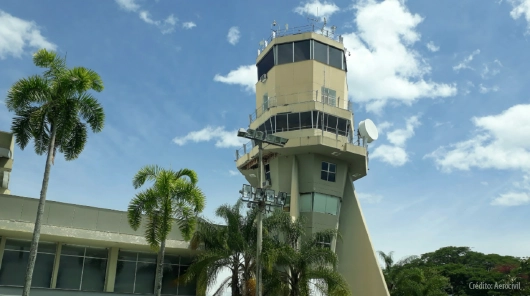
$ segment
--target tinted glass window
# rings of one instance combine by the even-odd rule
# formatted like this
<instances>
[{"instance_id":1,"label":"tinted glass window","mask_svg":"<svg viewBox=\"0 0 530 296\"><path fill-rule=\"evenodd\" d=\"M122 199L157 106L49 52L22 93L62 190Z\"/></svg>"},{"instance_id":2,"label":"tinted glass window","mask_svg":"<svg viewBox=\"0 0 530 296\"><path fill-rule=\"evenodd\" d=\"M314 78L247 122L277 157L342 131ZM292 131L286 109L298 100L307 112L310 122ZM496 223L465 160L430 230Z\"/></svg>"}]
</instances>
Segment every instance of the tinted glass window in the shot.
<instances>
[{"instance_id":1,"label":"tinted glass window","mask_svg":"<svg viewBox=\"0 0 530 296\"><path fill-rule=\"evenodd\" d=\"M326 211L324 211L328 214L335 215L337 215L338 211L338 207L339 199L336 197L328 196L327 200L326 201Z\"/></svg>"},{"instance_id":2,"label":"tinted glass window","mask_svg":"<svg viewBox=\"0 0 530 296\"><path fill-rule=\"evenodd\" d=\"M275 133L276 128L276 124L275 115L273 118L272 116L269 120L269 121L271 125L271 129L272 133Z\"/></svg>"},{"instance_id":3,"label":"tinted glass window","mask_svg":"<svg viewBox=\"0 0 530 296\"><path fill-rule=\"evenodd\" d=\"M307 129L312 127L312 125L311 112L304 112L300 113L300 119L301 129Z\"/></svg>"},{"instance_id":4,"label":"tinted glass window","mask_svg":"<svg viewBox=\"0 0 530 296\"><path fill-rule=\"evenodd\" d=\"M310 40L306 40L302 41L294 42L294 62L296 62L310 59Z\"/></svg>"},{"instance_id":5,"label":"tinted glass window","mask_svg":"<svg viewBox=\"0 0 530 296\"><path fill-rule=\"evenodd\" d=\"M321 113L317 111L313 111L313 127L316 128L321 129L322 125L322 113Z\"/></svg>"},{"instance_id":6,"label":"tinted glass window","mask_svg":"<svg viewBox=\"0 0 530 296\"><path fill-rule=\"evenodd\" d=\"M324 213L326 212L326 202L327 196L322 194L314 193L314 197L313 212L317 212Z\"/></svg>"},{"instance_id":7,"label":"tinted glass window","mask_svg":"<svg viewBox=\"0 0 530 296\"><path fill-rule=\"evenodd\" d=\"M342 64L343 52L340 50L336 48L330 46L329 49L329 65L336 68L341 69L342 69Z\"/></svg>"},{"instance_id":8,"label":"tinted glass window","mask_svg":"<svg viewBox=\"0 0 530 296\"><path fill-rule=\"evenodd\" d=\"M335 133L336 131L337 121L337 117L329 115L328 117L327 126L327 131L332 132L330 133Z\"/></svg>"},{"instance_id":9,"label":"tinted glass window","mask_svg":"<svg viewBox=\"0 0 530 296\"><path fill-rule=\"evenodd\" d=\"M274 66L274 55L272 50L269 50L269 51L258 64L257 66L258 70L258 80L264 74L268 73L270 69Z\"/></svg>"},{"instance_id":10,"label":"tinted glass window","mask_svg":"<svg viewBox=\"0 0 530 296\"><path fill-rule=\"evenodd\" d=\"M86 291L103 291L104 287L107 259L85 258L85 261L83 270L81 290Z\"/></svg>"},{"instance_id":11,"label":"tinted glass window","mask_svg":"<svg viewBox=\"0 0 530 296\"><path fill-rule=\"evenodd\" d=\"M266 120L264 124L265 128L265 130L266 134L270 134L273 133L271 124L270 120Z\"/></svg>"},{"instance_id":12,"label":"tinted glass window","mask_svg":"<svg viewBox=\"0 0 530 296\"><path fill-rule=\"evenodd\" d=\"M314 60L327 64L327 50L328 46L325 44L321 43L317 41L314 41Z\"/></svg>"},{"instance_id":13,"label":"tinted glass window","mask_svg":"<svg viewBox=\"0 0 530 296\"><path fill-rule=\"evenodd\" d=\"M311 212L312 210L312 194L310 193L308 194L301 194L300 197L300 212Z\"/></svg>"},{"instance_id":14,"label":"tinted glass window","mask_svg":"<svg viewBox=\"0 0 530 296\"><path fill-rule=\"evenodd\" d=\"M135 285L135 289L134 293L141 294L152 294L154 290L154 286L156 270L156 264L148 263L141 263L137 263L136 278Z\"/></svg>"},{"instance_id":15,"label":"tinted glass window","mask_svg":"<svg viewBox=\"0 0 530 296\"><path fill-rule=\"evenodd\" d=\"M118 261L117 264L115 282L114 288L114 292L123 293L134 293L134 283L133 279L135 278L136 268L136 262L122 261Z\"/></svg>"},{"instance_id":16,"label":"tinted glass window","mask_svg":"<svg viewBox=\"0 0 530 296\"><path fill-rule=\"evenodd\" d=\"M292 114L288 114L288 129L291 130L299 130L300 128L300 114L298 113L290 113Z\"/></svg>"},{"instance_id":17,"label":"tinted glass window","mask_svg":"<svg viewBox=\"0 0 530 296\"><path fill-rule=\"evenodd\" d=\"M342 118L338 118L338 131L339 135L346 136L347 134L347 124L348 120Z\"/></svg>"},{"instance_id":18,"label":"tinted glass window","mask_svg":"<svg viewBox=\"0 0 530 296\"><path fill-rule=\"evenodd\" d=\"M186 285L179 285L178 288L179 295L196 295L196 284L195 282L191 282ZM186 271L188 267L186 266L180 266L179 271L180 275L183 275Z\"/></svg>"},{"instance_id":19,"label":"tinted glass window","mask_svg":"<svg viewBox=\"0 0 530 296\"><path fill-rule=\"evenodd\" d=\"M167 264L163 266L162 294L166 294L177 295L178 290L178 286L176 285L174 281L179 277L179 266L177 265L171 265Z\"/></svg>"},{"instance_id":20,"label":"tinted glass window","mask_svg":"<svg viewBox=\"0 0 530 296\"><path fill-rule=\"evenodd\" d=\"M280 114L276 115L276 132L288 131L287 130L287 114Z\"/></svg>"},{"instance_id":21,"label":"tinted glass window","mask_svg":"<svg viewBox=\"0 0 530 296\"><path fill-rule=\"evenodd\" d=\"M293 44L291 43L285 43L287 44L283 44L277 45L277 55L278 53L277 62L278 66L279 65L293 62Z\"/></svg>"}]
</instances>

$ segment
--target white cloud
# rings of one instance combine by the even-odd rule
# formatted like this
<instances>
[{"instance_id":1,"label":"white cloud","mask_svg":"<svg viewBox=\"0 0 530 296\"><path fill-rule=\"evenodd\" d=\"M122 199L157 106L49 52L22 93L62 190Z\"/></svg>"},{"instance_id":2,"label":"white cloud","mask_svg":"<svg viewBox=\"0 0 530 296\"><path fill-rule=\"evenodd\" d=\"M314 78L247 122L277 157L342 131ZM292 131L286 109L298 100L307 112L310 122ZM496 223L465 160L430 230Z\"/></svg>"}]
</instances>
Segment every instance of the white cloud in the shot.
<instances>
[{"instance_id":1,"label":"white cloud","mask_svg":"<svg viewBox=\"0 0 530 296\"><path fill-rule=\"evenodd\" d=\"M380 201L384 198L381 195L365 193L357 193L357 195L358 199L365 202L370 204L377 203L382 202Z\"/></svg>"},{"instance_id":2,"label":"white cloud","mask_svg":"<svg viewBox=\"0 0 530 296\"><path fill-rule=\"evenodd\" d=\"M391 99L409 105L421 98L446 97L455 95L457 91L455 85L432 82L423 77L430 72L431 68L412 47L414 43L420 40L420 35L416 30L417 25L423 20L421 16L411 13L402 1L396 0L390 0L379 2L372 0L365 0L356 5L356 14L355 21L358 31L353 33L343 35L345 46L351 54L348 58L348 82L351 96L357 101L365 103L368 111L379 112Z\"/></svg>"},{"instance_id":3,"label":"white cloud","mask_svg":"<svg viewBox=\"0 0 530 296\"><path fill-rule=\"evenodd\" d=\"M253 92L255 91L255 85L257 81L257 73L255 65L248 65L244 66L240 66L238 69L230 71L225 77L219 74L215 74L214 81L230 84L239 85L243 86L246 91Z\"/></svg>"},{"instance_id":4,"label":"white cloud","mask_svg":"<svg viewBox=\"0 0 530 296\"><path fill-rule=\"evenodd\" d=\"M500 68L504 66L502 64L499 60L495 59L493 63L488 63L490 64L485 63L483 64L483 68L481 72L481 76L483 79L487 79L492 77L500 73Z\"/></svg>"},{"instance_id":5,"label":"white cloud","mask_svg":"<svg viewBox=\"0 0 530 296\"><path fill-rule=\"evenodd\" d=\"M405 164L409 160L405 147L406 141L411 138L414 134L414 129L420 125L419 121L418 116L413 116L406 120L406 127L403 129L396 129L391 132L387 133L387 138L389 142L394 145L382 145L378 146L370 156L373 159L378 159L393 166L401 166Z\"/></svg>"},{"instance_id":6,"label":"white cloud","mask_svg":"<svg viewBox=\"0 0 530 296\"><path fill-rule=\"evenodd\" d=\"M393 126L393 123L392 123L385 121L386 122L379 123L377 126L378 131L381 135L382 133L383 135L384 131Z\"/></svg>"},{"instance_id":7,"label":"white cloud","mask_svg":"<svg viewBox=\"0 0 530 296\"><path fill-rule=\"evenodd\" d=\"M530 33L530 0L510 0L507 2L511 3L513 8L510 13L511 17L515 20L521 18L519 17L524 17L528 24L528 29L527 33Z\"/></svg>"},{"instance_id":8,"label":"white cloud","mask_svg":"<svg viewBox=\"0 0 530 296\"><path fill-rule=\"evenodd\" d=\"M28 48L37 49L45 48L47 49L54 50L58 47L41 35L39 28L35 22L21 19L13 16L1 10L0 11L0 59L5 59L9 56L20 58L24 52L24 50Z\"/></svg>"},{"instance_id":9,"label":"white cloud","mask_svg":"<svg viewBox=\"0 0 530 296\"><path fill-rule=\"evenodd\" d=\"M207 142L212 140L216 140L215 146L220 148L241 147L248 142L248 140L237 137L237 130L230 131L226 131L224 127L215 127L207 126L201 130L188 133L185 137L177 137L173 139L174 143L180 146L182 146L190 142Z\"/></svg>"},{"instance_id":10,"label":"white cloud","mask_svg":"<svg viewBox=\"0 0 530 296\"><path fill-rule=\"evenodd\" d=\"M431 52L435 52L439 51L440 47L435 45L433 41L431 41L427 43L426 46Z\"/></svg>"},{"instance_id":11,"label":"white cloud","mask_svg":"<svg viewBox=\"0 0 530 296\"><path fill-rule=\"evenodd\" d=\"M229 170L229 175L232 176L236 176L241 174L237 171L231 170Z\"/></svg>"},{"instance_id":12,"label":"white cloud","mask_svg":"<svg viewBox=\"0 0 530 296\"><path fill-rule=\"evenodd\" d=\"M485 94L491 92L496 92L500 89L499 88L498 86L486 87L484 85L480 84L479 87L479 92Z\"/></svg>"},{"instance_id":13,"label":"white cloud","mask_svg":"<svg viewBox=\"0 0 530 296\"><path fill-rule=\"evenodd\" d=\"M196 25L194 22L184 22L182 26L183 26L183 28L187 29L191 29L197 26Z\"/></svg>"},{"instance_id":14,"label":"white cloud","mask_svg":"<svg viewBox=\"0 0 530 296\"><path fill-rule=\"evenodd\" d=\"M472 61L476 55L480 54L480 50L478 49L477 49L457 65L455 66L453 66L453 70L457 71L457 72L463 69L468 69L472 70L474 69L470 66L469 65Z\"/></svg>"},{"instance_id":15,"label":"white cloud","mask_svg":"<svg viewBox=\"0 0 530 296\"><path fill-rule=\"evenodd\" d=\"M516 206L521 205L530 204L530 194L522 192L511 192L503 194L499 197L494 199L491 203L491 205L504 206Z\"/></svg>"},{"instance_id":16,"label":"white cloud","mask_svg":"<svg viewBox=\"0 0 530 296\"><path fill-rule=\"evenodd\" d=\"M236 26L234 26L230 28L227 35L227 40L230 44L235 45L237 44L240 38L240 32L238 27Z\"/></svg>"},{"instance_id":17,"label":"white cloud","mask_svg":"<svg viewBox=\"0 0 530 296\"><path fill-rule=\"evenodd\" d=\"M141 10L141 6L134 0L115 0L120 7L122 9L129 12L137 12L139 17L143 21L148 24L153 25L159 28L163 34L167 34L173 32L174 32L178 19L172 14L162 21L152 19L149 11L145 10Z\"/></svg>"},{"instance_id":18,"label":"white cloud","mask_svg":"<svg viewBox=\"0 0 530 296\"><path fill-rule=\"evenodd\" d=\"M326 17L329 21L329 17L338 11L339 11L339 7L332 2L325 1L321 2L318 0L312 0L314 1L309 1L305 3L301 3L299 6L294 9L294 13L295 12L301 15L309 15L321 18Z\"/></svg>"},{"instance_id":19,"label":"white cloud","mask_svg":"<svg viewBox=\"0 0 530 296\"><path fill-rule=\"evenodd\" d=\"M517 192L511 191L498 197L492 204L497 205L506 205L526 200L523 197L530 192L530 115L530 104L521 104L512 107L499 114L481 117L475 117L471 120L477 128L477 133L469 139L446 147L441 147L424 157L432 158L439 169L445 172L450 172L454 170L469 170L473 168L507 170L521 170L524 175L524 181L513 185L519 188Z\"/></svg>"}]
</instances>

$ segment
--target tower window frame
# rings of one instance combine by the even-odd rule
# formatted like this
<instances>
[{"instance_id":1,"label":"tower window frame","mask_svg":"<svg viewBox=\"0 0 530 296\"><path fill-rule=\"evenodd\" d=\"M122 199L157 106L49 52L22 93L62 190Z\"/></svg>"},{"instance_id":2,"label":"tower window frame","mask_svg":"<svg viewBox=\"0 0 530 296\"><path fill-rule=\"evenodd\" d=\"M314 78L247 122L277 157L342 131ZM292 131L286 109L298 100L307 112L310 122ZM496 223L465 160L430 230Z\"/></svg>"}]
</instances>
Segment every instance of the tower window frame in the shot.
<instances>
[{"instance_id":1,"label":"tower window frame","mask_svg":"<svg viewBox=\"0 0 530 296\"><path fill-rule=\"evenodd\" d=\"M336 164L328 162L323 161L321 165L321 180L327 181L330 182L336 182Z\"/></svg>"}]
</instances>

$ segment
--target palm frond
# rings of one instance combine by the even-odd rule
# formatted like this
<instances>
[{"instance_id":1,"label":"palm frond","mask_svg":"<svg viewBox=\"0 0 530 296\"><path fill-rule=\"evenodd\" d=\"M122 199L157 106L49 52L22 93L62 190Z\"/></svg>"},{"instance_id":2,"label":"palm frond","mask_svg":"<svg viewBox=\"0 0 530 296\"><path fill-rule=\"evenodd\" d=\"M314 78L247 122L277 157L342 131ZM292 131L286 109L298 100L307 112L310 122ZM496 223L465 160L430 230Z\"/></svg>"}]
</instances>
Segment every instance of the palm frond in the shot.
<instances>
[{"instance_id":1,"label":"palm frond","mask_svg":"<svg viewBox=\"0 0 530 296\"><path fill-rule=\"evenodd\" d=\"M136 231L140 226L142 218L142 214L152 211L156 206L156 195L151 189L147 189L147 190L140 192L136 194L135 198L133 198L129 204L128 209L128 215L127 213L129 225Z\"/></svg>"},{"instance_id":2,"label":"palm frond","mask_svg":"<svg viewBox=\"0 0 530 296\"><path fill-rule=\"evenodd\" d=\"M99 102L91 95L87 93L83 93L77 97L77 99L79 106L79 111L81 116L87 123L91 129L95 133L99 132L104 128L105 114L103 108Z\"/></svg>"},{"instance_id":3,"label":"palm frond","mask_svg":"<svg viewBox=\"0 0 530 296\"><path fill-rule=\"evenodd\" d=\"M9 90L7 95L6 104L7 109L11 112L24 110L32 106L32 104L43 104L49 101L50 97L50 87L46 79L38 75L34 75L27 78L21 79L14 83L13 85Z\"/></svg>"},{"instance_id":4,"label":"palm frond","mask_svg":"<svg viewBox=\"0 0 530 296\"><path fill-rule=\"evenodd\" d=\"M137 189L142 186L143 186L146 181L156 181L156 179L161 169L159 166L155 165L148 165L143 167L136 173L136 174L133 178L133 185L135 189Z\"/></svg>"}]
</instances>

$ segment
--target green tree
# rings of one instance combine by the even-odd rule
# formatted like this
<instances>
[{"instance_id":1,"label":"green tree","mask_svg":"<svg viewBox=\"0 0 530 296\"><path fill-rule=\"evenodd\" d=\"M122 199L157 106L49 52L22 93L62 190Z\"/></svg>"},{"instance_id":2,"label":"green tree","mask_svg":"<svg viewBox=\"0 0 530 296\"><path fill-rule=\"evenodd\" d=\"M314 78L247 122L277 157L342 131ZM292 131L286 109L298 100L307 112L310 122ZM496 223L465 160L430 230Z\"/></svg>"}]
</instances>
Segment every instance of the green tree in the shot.
<instances>
[{"instance_id":1,"label":"green tree","mask_svg":"<svg viewBox=\"0 0 530 296\"><path fill-rule=\"evenodd\" d=\"M161 295L164 255L166 241L175 221L186 241L190 239L195 229L198 220L197 216L205 207L205 197L203 193L197 186L198 178L195 171L188 169L182 169L178 171L163 169L155 165L148 165L139 170L133 179L133 185L135 189L142 187L147 181L153 182L152 186L136 194L129 204L128 209L128 222L135 231L140 227L143 215L146 215L145 236L146 240L153 250L158 251L157 272L155 292L157 296Z\"/></svg>"},{"instance_id":2,"label":"green tree","mask_svg":"<svg viewBox=\"0 0 530 296\"><path fill-rule=\"evenodd\" d=\"M221 295L230 286L232 296L254 296L254 286L256 241L257 233L255 222L257 211L242 212L243 203L239 200L234 206L222 205L216 211L216 216L224 220L224 225L218 225L206 220L201 220L192 240L192 248L202 250L197 258L188 269L185 275L177 280L185 283L193 280L197 280L197 295L205 295L206 291L214 284L220 271L225 268L230 270L230 276L223 280L219 288L214 292L214 296Z\"/></svg>"},{"instance_id":3,"label":"green tree","mask_svg":"<svg viewBox=\"0 0 530 296\"><path fill-rule=\"evenodd\" d=\"M8 92L6 104L8 110L15 113L11 128L17 144L23 150L33 139L35 152L39 155L47 155L41 190L23 291L23 296L29 296L36 258L51 167L57 152L63 153L67 161L76 159L84 149L88 136L87 127L96 133L101 131L104 125L104 110L98 102L88 91L93 90L99 92L103 90L103 83L98 73L83 67L67 68L66 59L59 56L54 52L41 49L34 54L33 59L34 64L38 67L46 69L42 75L34 75L15 82Z\"/></svg>"},{"instance_id":4,"label":"green tree","mask_svg":"<svg viewBox=\"0 0 530 296\"><path fill-rule=\"evenodd\" d=\"M344 279L336 270L338 259L335 253L329 248L321 244L322 241L330 241L337 236L337 232L332 230L323 231L310 235L306 235L304 219L300 218L293 221L292 217L287 213L282 211L276 211L273 215L264 220L264 226L268 229L268 233L264 235L263 249L264 279L264 295L306 296L311 295L313 289L328 295L352 295Z\"/></svg>"}]
</instances>

